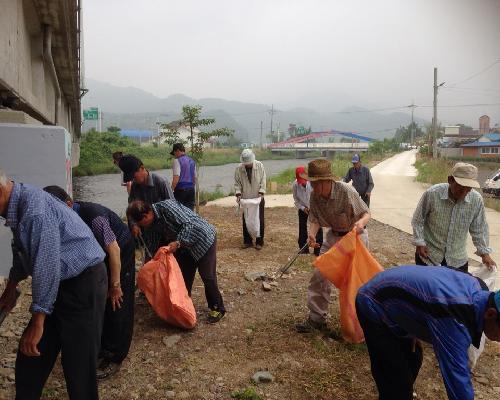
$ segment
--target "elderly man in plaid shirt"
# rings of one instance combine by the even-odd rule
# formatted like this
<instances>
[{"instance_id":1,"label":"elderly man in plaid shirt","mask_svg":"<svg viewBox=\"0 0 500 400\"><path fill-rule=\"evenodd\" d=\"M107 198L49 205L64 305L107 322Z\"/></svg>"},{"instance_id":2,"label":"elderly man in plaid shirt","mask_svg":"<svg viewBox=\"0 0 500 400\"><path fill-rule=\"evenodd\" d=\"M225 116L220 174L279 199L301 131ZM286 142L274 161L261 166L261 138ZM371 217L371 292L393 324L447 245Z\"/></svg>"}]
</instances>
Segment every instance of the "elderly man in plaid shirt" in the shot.
<instances>
[{"instance_id":1,"label":"elderly man in plaid shirt","mask_svg":"<svg viewBox=\"0 0 500 400\"><path fill-rule=\"evenodd\" d=\"M25 400L40 399L44 385L60 352L69 398L73 400L98 400L96 373L97 354L99 350L103 318L107 292L107 273L103 262L105 254L85 223L63 203L42 190L29 185L10 181L0 169L0 216L6 219L6 225L13 230L13 264L6 289L0 298L0 309L10 310L15 304L17 283L28 276L32 276L32 289L31 320L21 336L16 362L16 398Z\"/></svg>"},{"instance_id":2,"label":"elderly man in plaid shirt","mask_svg":"<svg viewBox=\"0 0 500 400\"><path fill-rule=\"evenodd\" d=\"M426 190L419 202L412 219L412 224L416 249L415 262L419 265L439 265L452 267L468 273L468 258L466 250L466 244L467 234L470 233L474 244L477 249L476 254L480 256L483 262L488 268L492 268L496 265L489 254L493 251L489 246L489 233L482 196L471 188L480 188L477 178L478 172L476 166L460 162L455 164L448 179L448 183L436 184Z\"/></svg>"},{"instance_id":3,"label":"elderly man in plaid shirt","mask_svg":"<svg viewBox=\"0 0 500 400\"><path fill-rule=\"evenodd\" d=\"M225 316L225 309L222 297L217 284L216 265L216 228L190 209L184 206L175 200L165 200L151 205L145 202L139 200L131 202L127 210L127 217L135 221L140 228L147 228L156 233L153 237L150 250L154 254L163 243L167 242L170 251L175 255L183 275L187 290L190 296L195 275L197 269L205 287L205 293L209 309L208 323L216 323Z\"/></svg>"},{"instance_id":4,"label":"elderly man in plaid shirt","mask_svg":"<svg viewBox=\"0 0 500 400\"><path fill-rule=\"evenodd\" d=\"M354 188L343 182L336 182L331 170L331 163L327 160L320 159L309 162L307 174L301 176L310 181L313 189L310 200L310 208L309 217L310 225L308 239L310 247L316 248L320 247L316 242L316 235L321 227L327 227L328 231L320 249L320 254L327 252L336 242L353 229L357 231L364 243L368 245L368 234L365 228L370 218L370 214L367 206L362 200ZM327 330L326 318L328 313L329 301L332 288L332 284L322 276L316 268L309 284L307 305L310 311L308 319L304 322L296 325L296 330L300 333L307 333L315 330Z\"/></svg>"}]
</instances>

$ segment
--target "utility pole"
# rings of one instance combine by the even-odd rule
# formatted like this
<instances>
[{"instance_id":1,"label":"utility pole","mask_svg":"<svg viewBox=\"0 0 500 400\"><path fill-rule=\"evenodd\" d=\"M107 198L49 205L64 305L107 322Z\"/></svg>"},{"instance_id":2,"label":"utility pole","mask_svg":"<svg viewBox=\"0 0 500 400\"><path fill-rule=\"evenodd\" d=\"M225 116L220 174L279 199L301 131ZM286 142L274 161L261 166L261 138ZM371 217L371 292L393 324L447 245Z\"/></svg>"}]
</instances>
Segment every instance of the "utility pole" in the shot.
<instances>
[{"instance_id":1,"label":"utility pole","mask_svg":"<svg viewBox=\"0 0 500 400\"><path fill-rule=\"evenodd\" d=\"M433 108L432 131L432 144L433 158L437 158L437 96L439 87L441 87L446 83L444 82L443 82L438 85L437 82L437 69L435 66L434 71L434 95Z\"/></svg>"},{"instance_id":2,"label":"utility pole","mask_svg":"<svg viewBox=\"0 0 500 400\"><path fill-rule=\"evenodd\" d=\"M411 108L411 119L410 138L410 146L413 146L415 138L414 125L414 110L417 106L414 104L414 100L412 100L412 104L408 107Z\"/></svg>"},{"instance_id":3,"label":"utility pole","mask_svg":"<svg viewBox=\"0 0 500 400\"><path fill-rule=\"evenodd\" d=\"M273 104L271 110L267 111L269 112L271 117L270 124L270 131L272 137L273 131L273 117L275 113L274 108Z\"/></svg>"},{"instance_id":4,"label":"utility pole","mask_svg":"<svg viewBox=\"0 0 500 400\"><path fill-rule=\"evenodd\" d=\"M263 121L260 121L260 147L262 150L263 146Z\"/></svg>"},{"instance_id":5,"label":"utility pole","mask_svg":"<svg viewBox=\"0 0 500 400\"><path fill-rule=\"evenodd\" d=\"M433 108L432 131L432 150L433 158L437 158L437 131L436 133L437 127L437 94L438 90L437 79L437 69L435 66L434 71L434 75L433 98Z\"/></svg>"}]
</instances>

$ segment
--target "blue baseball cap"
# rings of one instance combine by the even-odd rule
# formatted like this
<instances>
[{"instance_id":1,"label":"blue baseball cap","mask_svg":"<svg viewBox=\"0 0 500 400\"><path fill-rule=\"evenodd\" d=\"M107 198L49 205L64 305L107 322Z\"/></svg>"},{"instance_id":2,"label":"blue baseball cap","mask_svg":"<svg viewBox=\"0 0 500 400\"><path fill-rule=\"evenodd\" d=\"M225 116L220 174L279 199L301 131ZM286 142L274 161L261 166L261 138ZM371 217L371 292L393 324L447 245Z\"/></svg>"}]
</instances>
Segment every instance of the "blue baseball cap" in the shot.
<instances>
[{"instance_id":1,"label":"blue baseball cap","mask_svg":"<svg viewBox=\"0 0 500 400\"><path fill-rule=\"evenodd\" d=\"M358 154L354 154L352 158L352 163L355 163L360 162L360 156Z\"/></svg>"}]
</instances>

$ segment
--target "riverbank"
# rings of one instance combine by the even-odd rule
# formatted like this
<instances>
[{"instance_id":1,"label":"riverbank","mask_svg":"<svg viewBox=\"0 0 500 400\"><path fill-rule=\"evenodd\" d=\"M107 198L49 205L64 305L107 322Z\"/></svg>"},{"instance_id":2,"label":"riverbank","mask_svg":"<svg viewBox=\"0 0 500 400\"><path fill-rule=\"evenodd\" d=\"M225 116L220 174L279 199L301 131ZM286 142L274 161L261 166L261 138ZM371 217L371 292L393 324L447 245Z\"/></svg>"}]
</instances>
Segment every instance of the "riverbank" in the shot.
<instances>
[{"instance_id":1,"label":"riverbank","mask_svg":"<svg viewBox=\"0 0 500 400\"><path fill-rule=\"evenodd\" d=\"M153 170L170 169L172 164L171 147L167 145L153 146L141 146L129 138L120 136L119 134L112 132L99 133L91 132L86 135L82 140L80 154L80 163L78 167L73 168L73 176L77 177L116 173L120 172L119 168L114 165L112 161L112 154L116 151L121 151L125 154L132 154L138 157L148 169ZM232 163L238 163L242 149L240 148L215 148L205 150L203 159L201 163L202 166L217 166ZM294 152L286 153L281 155L275 154L268 150L255 148L254 151L258 160L277 160L292 159L296 157Z\"/></svg>"},{"instance_id":2,"label":"riverbank","mask_svg":"<svg viewBox=\"0 0 500 400\"><path fill-rule=\"evenodd\" d=\"M274 176L272 176L268 179L269 183L274 182L273 188L273 192L284 194L292 193L292 185L295 180L295 168L289 168ZM331 159L332 171L337 180L341 180L352 166L352 154L340 154ZM380 162L391 157L397 153L392 152L381 153L374 153L369 151L361 154L361 160L363 164L371 168L378 164ZM307 160L303 160L305 161L297 165L307 166Z\"/></svg>"},{"instance_id":3,"label":"riverbank","mask_svg":"<svg viewBox=\"0 0 500 400\"><path fill-rule=\"evenodd\" d=\"M266 242L263 250L241 249L241 216L220 207L201 207L201 214L218 228L218 278L228 313L220 323L211 326L204 321L207 310L202 282L197 275L193 288L193 300L199 316L198 326L193 331L183 331L167 325L157 318L143 298L137 297L133 343L129 354L118 374L100 384L100 399L105 400L157 400L161 399L228 400L237 398L247 400L332 400L376 400L377 392L370 373L370 363L365 345L352 345L336 341L320 333L302 335L295 332L294 325L306 316L307 287L311 275L313 255L301 255L290 269L292 273L277 281L270 291L263 291L261 281L252 282L245 279L245 274L254 271L275 272L297 248L297 210L282 207L266 209ZM13 367L18 340L29 317L30 289L25 281L21 299L13 314L9 315L0 329L2 344L0 351L0 399L14 399ZM370 251L384 267L412 262L414 251L410 235L376 221L369 221ZM500 345L487 341L485 350L472 377L477 399L495 399L500 395L500 374L497 367L500 360ZM447 396L432 348L426 344L423 365L417 380L415 390L419 400L445 400ZM59 360L42 394L42 400L67 400L61 366ZM338 292L334 290L330 312L329 326L338 331ZM254 384L251 380L253 373L265 370L273 375L274 381L267 384Z\"/></svg>"}]
</instances>

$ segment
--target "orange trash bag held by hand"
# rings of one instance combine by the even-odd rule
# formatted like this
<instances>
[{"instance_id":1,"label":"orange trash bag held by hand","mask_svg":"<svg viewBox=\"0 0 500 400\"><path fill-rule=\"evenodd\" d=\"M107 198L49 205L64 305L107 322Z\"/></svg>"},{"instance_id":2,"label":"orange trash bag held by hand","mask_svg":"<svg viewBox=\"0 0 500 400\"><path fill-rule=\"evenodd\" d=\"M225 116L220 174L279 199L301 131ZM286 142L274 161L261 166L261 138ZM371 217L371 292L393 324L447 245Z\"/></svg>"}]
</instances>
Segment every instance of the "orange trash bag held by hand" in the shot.
<instances>
[{"instance_id":1,"label":"orange trash bag held by hand","mask_svg":"<svg viewBox=\"0 0 500 400\"><path fill-rule=\"evenodd\" d=\"M137 284L158 316L170 324L179 327L187 329L192 329L196 324L196 312L191 298L189 297L181 271L175 257L169 252L167 247L161 247L157 252L152 260L148 262L142 267L137 276Z\"/></svg>"},{"instance_id":2,"label":"orange trash bag held by hand","mask_svg":"<svg viewBox=\"0 0 500 400\"><path fill-rule=\"evenodd\" d=\"M355 299L359 288L384 269L381 266L370 253L362 241L359 235L353 230L333 245L330 250L316 259L313 265L320 270L322 275L336 286L340 291L339 299L341 330L343 338L348 342L353 343L360 343L364 341L364 335L358 320L355 307Z\"/></svg>"}]
</instances>

